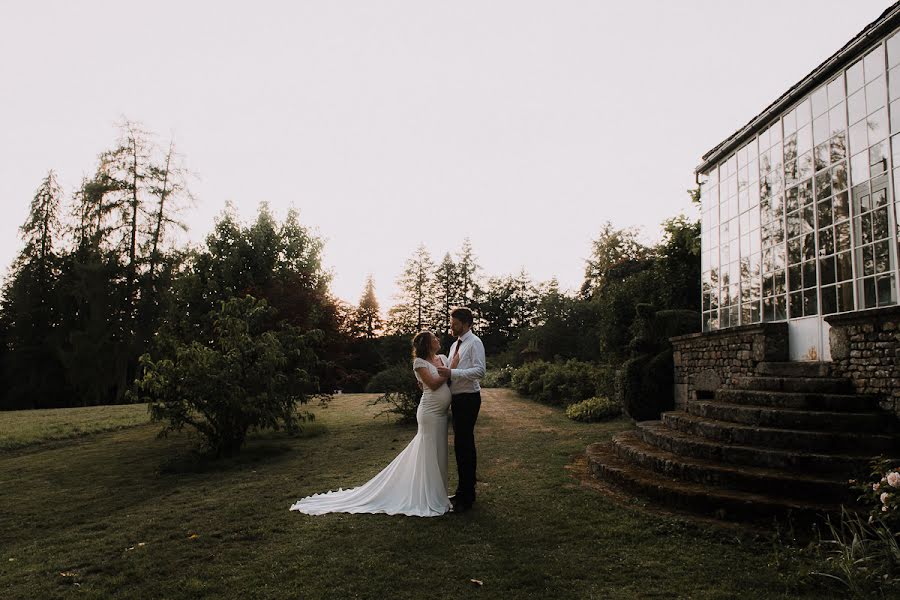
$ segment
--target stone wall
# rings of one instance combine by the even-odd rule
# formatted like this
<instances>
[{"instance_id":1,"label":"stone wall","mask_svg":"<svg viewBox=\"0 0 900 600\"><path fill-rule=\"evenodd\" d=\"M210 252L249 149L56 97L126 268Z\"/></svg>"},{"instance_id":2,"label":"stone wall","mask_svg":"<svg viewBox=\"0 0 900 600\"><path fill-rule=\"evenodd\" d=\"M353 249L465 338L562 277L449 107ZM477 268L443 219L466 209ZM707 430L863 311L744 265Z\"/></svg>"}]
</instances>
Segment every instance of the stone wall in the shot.
<instances>
[{"instance_id":1,"label":"stone wall","mask_svg":"<svg viewBox=\"0 0 900 600\"><path fill-rule=\"evenodd\" d=\"M697 399L697 394L710 393L721 387L731 387L733 378L755 374L758 363L765 361L788 361L787 324L782 322L749 325L702 333L698 333L674 337L670 340L673 346L675 403L677 409L684 409L688 401Z\"/></svg>"},{"instance_id":2,"label":"stone wall","mask_svg":"<svg viewBox=\"0 0 900 600\"><path fill-rule=\"evenodd\" d=\"M851 379L857 392L878 395L884 408L896 411L900 408L900 307L890 307L829 316L824 319L831 325L829 336L832 361L832 371L834 375Z\"/></svg>"}]
</instances>

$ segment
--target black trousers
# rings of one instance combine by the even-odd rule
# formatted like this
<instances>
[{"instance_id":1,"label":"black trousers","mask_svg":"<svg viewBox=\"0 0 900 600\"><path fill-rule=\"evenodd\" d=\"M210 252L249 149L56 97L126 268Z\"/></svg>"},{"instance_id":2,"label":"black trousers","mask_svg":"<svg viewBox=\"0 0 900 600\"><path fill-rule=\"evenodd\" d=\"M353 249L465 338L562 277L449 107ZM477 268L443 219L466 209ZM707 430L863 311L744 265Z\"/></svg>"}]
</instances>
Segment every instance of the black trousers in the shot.
<instances>
[{"instance_id":1,"label":"black trousers","mask_svg":"<svg viewBox=\"0 0 900 600\"><path fill-rule=\"evenodd\" d=\"M451 403L454 434L454 448L458 471L458 486L456 492L457 497L464 502L473 502L475 498L475 486L476 480L477 458L474 434L474 428L481 405L481 397L480 392L473 393L453 394Z\"/></svg>"}]
</instances>

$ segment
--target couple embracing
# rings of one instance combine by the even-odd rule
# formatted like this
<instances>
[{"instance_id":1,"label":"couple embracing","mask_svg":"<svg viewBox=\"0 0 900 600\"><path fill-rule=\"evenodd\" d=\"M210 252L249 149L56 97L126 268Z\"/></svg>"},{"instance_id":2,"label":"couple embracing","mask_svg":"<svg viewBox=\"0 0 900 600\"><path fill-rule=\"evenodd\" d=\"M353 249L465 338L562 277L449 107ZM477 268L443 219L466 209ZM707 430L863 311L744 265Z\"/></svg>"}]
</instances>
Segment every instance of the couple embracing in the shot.
<instances>
[{"instance_id":1,"label":"couple embracing","mask_svg":"<svg viewBox=\"0 0 900 600\"><path fill-rule=\"evenodd\" d=\"M474 436L474 429L481 403L479 380L485 375L485 352L481 340L471 331L473 320L472 312L466 308L456 308L451 313L451 331L457 339L450 348L450 358L439 353L440 342L436 335L427 331L420 332L413 340L413 370L423 392L416 414L418 426L417 434L405 449L376 476L360 487L317 494L298 501L290 509L313 515L337 512L350 513L380 513L416 516L439 516L449 512L462 513L471 509L475 499L477 457ZM458 485L454 496L447 497L448 469L448 409L452 409L455 454L458 472Z\"/></svg>"}]
</instances>

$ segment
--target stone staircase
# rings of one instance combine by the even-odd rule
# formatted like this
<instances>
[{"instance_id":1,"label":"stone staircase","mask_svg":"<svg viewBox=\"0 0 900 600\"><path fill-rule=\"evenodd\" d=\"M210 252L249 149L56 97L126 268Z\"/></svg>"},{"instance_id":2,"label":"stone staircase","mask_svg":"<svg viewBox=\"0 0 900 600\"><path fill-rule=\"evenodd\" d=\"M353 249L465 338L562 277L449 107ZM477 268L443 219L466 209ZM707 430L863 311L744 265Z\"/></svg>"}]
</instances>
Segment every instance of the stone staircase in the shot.
<instances>
[{"instance_id":1,"label":"stone staircase","mask_svg":"<svg viewBox=\"0 0 900 600\"><path fill-rule=\"evenodd\" d=\"M616 435L611 442L590 445L586 452L593 476L640 496L679 509L727 520L749 521L784 517L789 514L801 520L819 519L825 514L839 513L841 504L855 500L847 479L867 473L870 459L877 455L900 456L897 417L879 408L875 397L855 394L849 380L829 376L829 363L759 363L756 376L736 378L733 388L716 390L713 398L689 401L685 410L663 413L659 421L637 422L635 429Z\"/></svg>"}]
</instances>

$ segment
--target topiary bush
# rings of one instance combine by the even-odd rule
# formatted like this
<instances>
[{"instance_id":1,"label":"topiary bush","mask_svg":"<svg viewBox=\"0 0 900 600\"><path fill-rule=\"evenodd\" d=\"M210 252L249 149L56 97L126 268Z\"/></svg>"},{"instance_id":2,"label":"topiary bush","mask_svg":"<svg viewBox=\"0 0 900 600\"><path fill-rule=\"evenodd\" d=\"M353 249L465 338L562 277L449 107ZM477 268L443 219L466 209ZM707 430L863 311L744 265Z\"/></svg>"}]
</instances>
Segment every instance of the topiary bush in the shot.
<instances>
[{"instance_id":1,"label":"topiary bush","mask_svg":"<svg viewBox=\"0 0 900 600\"><path fill-rule=\"evenodd\" d=\"M608 420L619 416L622 412L622 406L617 402L606 397L596 396L585 400L572 404L566 409L566 413L567 417L573 420L583 422L594 422Z\"/></svg>"}]
</instances>

